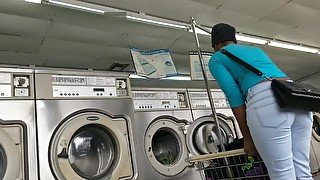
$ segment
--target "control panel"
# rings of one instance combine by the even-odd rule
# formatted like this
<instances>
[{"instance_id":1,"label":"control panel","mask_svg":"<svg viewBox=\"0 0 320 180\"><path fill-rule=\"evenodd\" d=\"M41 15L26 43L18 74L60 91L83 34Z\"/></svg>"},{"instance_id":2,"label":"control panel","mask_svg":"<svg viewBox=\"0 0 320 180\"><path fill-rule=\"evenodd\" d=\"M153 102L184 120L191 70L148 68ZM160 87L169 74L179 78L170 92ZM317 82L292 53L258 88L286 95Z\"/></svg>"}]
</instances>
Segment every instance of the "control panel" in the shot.
<instances>
[{"instance_id":1,"label":"control panel","mask_svg":"<svg viewBox=\"0 0 320 180\"><path fill-rule=\"evenodd\" d=\"M77 86L53 86L53 97L116 97L117 95L116 87L95 87Z\"/></svg>"},{"instance_id":2,"label":"control panel","mask_svg":"<svg viewBox=\"0 0 320 180\"><path fill-rule=\"evenodd\" d=\"M114 97L118 97L129 96L128 92L127 79L119 79L112 77L105 77L83 76L72 76L56 75L52 75L52 96L62 98L71 98L90 97L99 98Z\"/></svg>"},{"instance_id":3,"label":"control panel","mask_svg":"<svg viewBox=\"0 0 320 180\"><path fill-rule=\"evenodd\" d=\"M31 88L30 81L31 76L28 74L20 74L4 73L0 73L0 98L22 97L29 97L31 96L30 89Z\"/></svg>"},{"instance_id":4,"label":"control panel","mask_svg":"<svg viewBox=\"0 0 320 180\"><path fill-rule=\"evenodd\" d=\"M162 110L170 110L188 108L187 97L186 92L182 92L162 91L133 91L134 109L137 110L147 110L151 109Z\"/></svg>"},{"instance_id":5,"label":"control panel","mask_svg":"<svg viewBox=\"0 0 320 180\"><path fill-rule=\"evenodd\" d=\"M193 109L210 108L210 104L208 96L206 91L196 91L192 92L193 91L189 92L191 108ZM224 93L221 91L212 91L211 93L212 95L215 108L220 109L226 108L230 108L229 104L226 98Z\"/></svg>"}]
</instances>

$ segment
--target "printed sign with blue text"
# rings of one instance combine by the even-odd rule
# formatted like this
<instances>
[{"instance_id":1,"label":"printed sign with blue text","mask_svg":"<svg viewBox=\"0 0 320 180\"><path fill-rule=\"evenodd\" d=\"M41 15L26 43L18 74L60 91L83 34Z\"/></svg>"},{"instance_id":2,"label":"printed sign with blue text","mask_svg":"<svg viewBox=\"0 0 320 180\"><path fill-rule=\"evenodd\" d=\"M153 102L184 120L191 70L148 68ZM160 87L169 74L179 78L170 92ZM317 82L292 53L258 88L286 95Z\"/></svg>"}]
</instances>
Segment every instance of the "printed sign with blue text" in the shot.
<instances>
[{"instance_id":1,"label":"printed sign with blue text","mask_svg":"<svg viewBox=\"0 0 320 180\"><path fill-rule=\"evenodd\" d=\"M133 47L130 47L130 51L135 69L137 75L146 77L151 78L160 78L172 76L177 75L177 71L171 56L169 49L146 50L141 50L137 48Z\"/></svg>"}]
</instances>

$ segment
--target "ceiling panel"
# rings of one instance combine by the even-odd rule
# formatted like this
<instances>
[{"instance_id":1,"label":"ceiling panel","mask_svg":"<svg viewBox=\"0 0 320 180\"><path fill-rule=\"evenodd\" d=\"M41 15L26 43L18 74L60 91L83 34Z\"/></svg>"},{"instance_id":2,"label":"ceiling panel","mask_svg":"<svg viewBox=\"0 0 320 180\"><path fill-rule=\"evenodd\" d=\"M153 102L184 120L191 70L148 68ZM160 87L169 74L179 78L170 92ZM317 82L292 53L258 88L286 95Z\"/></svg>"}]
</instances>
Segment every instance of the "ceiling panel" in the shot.
<instances>
[{"instance_id":1,"label":"ceiling panel","mask_svg":"<svg viewBox=\"0 0 320 180\"><path fill-rule=\"evenodd\" d=\"M319 10L320 8L320 1L316 0L293 0L294 3L297 3L313 9L315 10Z\"/></svg>"},{"instance_id":2,"label":"ceiling panel","mask_svg":"<svg viewBox=\"0 0 320 180\"><path fill-rule=\"evenodd\" d=\"M48 19L47 21L38 19L25 17L13 15L4 14L0 13L0 25L1 23L0 29L0 33L2 34L23 35L33 35L37 37L43 37L45 34L50 24L50 22Z\"/></svg>"},{"instance_id":3,"label":"ceiling panel","mask_svg":"<svg viewBox=\"0 0 320 180\"><path fill-rule=\"evenodd\" d=\"M7 14L20 16L34 18L38 19L47 20L51 19L54 16L56 8L53 6L44 4L30 3L23 0L1 0L0 12L4 14Z\"/></svg>"},{"instance_id":4,"label":"ceiling panel","mask_svg":"<svg viewBox=\"0 0 320 180\"><path fill-rule=\"evenodd\" d=\"M320 66L319 55L308 53L296 51L281 49L273 47L267 46L259 46L263 48L270 57L279 67L281 69L288 75L292 78L294 79L298 79L308 75L314 72L318 71L318 70Z\"/></svg>"},{"instance_id":5,"label":"ceiling panel","mask_svg":"<svg viewBox=\"0 0 320 180\"><path fill-rule=\"evenodd\" d=\"M281 33L289 31L291 28L292 27L273 21L264 19L258 22L252 26L253 27L249 29L248 27L246 31L242 31L251 34L257 35L270 38L274 38Z\"/></svg>"},{"instance_id":6,"label":"ceiling panel","mask_svg":"<svg viewBox=\"0 0 320 180\"><path fill-rule=\"evenodd\" d=\"M319 17L320 12L319 11L303 5L297 3L291 2L284 6L279 9L278 11L274 12L265 18L266 19L274 21L282 24L287 25L293 28L302 24L306 21L308 21L310 18Z\"/></svg>"},{"instance_id":7,"label":"ceiling panel","mask_svg":"<svg viewBox=\"0 0 320 180\"><path fill-rule=\"evenodd\" d=\"M257 19L263 18L268 15L275 11L285 4L288 1L286 0L267 1L265 0L240 0L242 1L236 0L230 0L223 4L222 9L225 10L230 11L248 16L254 17ZM241 15L240 18L242 17Z\"/></svg>"},{"instance_id":8,"label":"ceiling panel","mask_svg":"<svg viewBox=\"0 0 320 180\"><path fill-rule=\"evenodd\" d=\"M274 36L274 38L279 39L291 39L292 42L295 42L301 44L307 44L305 45L320 47L320 33L317 33L305 31L302 28L298 27L297 28L291 29L287 31L283 31ZM318 37L315 39L313 38Z\"/></svg>"},{"instance_id":9,"label":"ceiling panel","mask_svg":"<svg viewBox=\"0 0 320 180\"><path fill-rule=\"evenodd\" d=\"M203 24L208 26L211 27L216 24L221 22L230 24L236 27L237 31L242 31L247 32L247 29L249 29L260 19L257 17L249 16L245 14L240 14L236 12L223 9L223 5L222 8L210 13L205 14L205 16L202 16L195 20L198 22L199 20L199 24Z\"/></svg>"},{"instance_id":10,"label":"ceiling panel","mask_svg":"<svg viewBox=\"0 0 320 180\"><path fill-rule=\"evenodd\" d=\"M41 47L42 38L38 37L20 36L14 36L4 35L0 35L1 48L0 46L0 48L3 52L4 50L21 52L30 53L37 53L39 50L40 45Z\"/></svg>"},{"instance_id":11,"label":"ceiling panel","mask_svg":"<svg viewBox=\"0 0 320 180\"><path fill-rule=\"evenodd\" d=\"M201 4L187 0L186 1L174 0L176 1L168 0L160 0L162 1L156 0L154 0L150 3L149 3L147 11L145 13L161 17L167 17L167 18L185 22L189 22L190 21L190 17L196 17L201 14L213 12L215 8L202 4Z\"/></svg>"},{"instance_id":12,"label":"ceiling panel","mask_svg":"<svg viewBox=\"0 0 320 180\"><path fill-rule=\"evenodd\" d=\"M63 66L67 64L69 68L70 66L68 65L83 66L90 66L90 63L94 61L106 52L107 48L108 47L84 43L79 43L75 42L58 40L54 39L45 39L44 44L41 48L39 56L39 59L48 65L50 64L50 65L54 64Z\"/></svg>"},{"instance_id":13,"label":"ceiling panel","mask_svg":"<svg viewBox=\"0 0 320 180\"><path fill-rule=\"evenodd\" d=\"M218 8L222 5L229 1L230 0L192 0L190 1L196 2L200 4L201 4L212 7L214 9Z\"/></svg>"},{"instance_id":14,"label":"ceiling panel","mask_svg":"<svg viewBox=\"0 0 320 180\"><path fill-rule=\"evenodd\" d=\"M85 27L73 25L62 23L54 23L53 25L48 32L46 37L48 37L52 39L58 39L62 40L78 42L85 43L101 45L114 45L112 46L120 45L124 46L124 44L129 44L121 37L125 35L122 33L118 33L106 31L101 30L92 28Z\"/></svg>"},{"instance_id":15,"label":"ceiling panel","mask_svg":"<svg viewBox=\"0 0 320 180\"><path fill-rule=\"evenodd\" d=\"M37 54L35 53L30 53L14 51L0 51L0 64L20 65L35 65L36 63L36 58Z\"/></svg>"}]
</instances>

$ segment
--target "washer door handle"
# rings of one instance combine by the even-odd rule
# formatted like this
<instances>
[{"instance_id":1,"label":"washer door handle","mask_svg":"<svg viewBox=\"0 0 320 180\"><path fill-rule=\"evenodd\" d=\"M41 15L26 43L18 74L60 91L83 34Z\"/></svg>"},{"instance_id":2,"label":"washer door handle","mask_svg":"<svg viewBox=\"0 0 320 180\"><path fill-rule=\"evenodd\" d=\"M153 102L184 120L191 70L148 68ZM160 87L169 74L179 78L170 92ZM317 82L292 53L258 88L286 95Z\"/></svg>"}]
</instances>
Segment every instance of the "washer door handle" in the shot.
<instances>
[{"instance_id":1,"label":"washer door handle","mask_svg":"<svg viewBox=\"0 0 320 180\"><path fill-rule=\"evenodd\" d=\"M68 158L68 154L67 153L66 148L63 148L61 152L62 153L60 153L56 156L59 158L63 158L67 159Z\"/></svg>"}]
</instances>

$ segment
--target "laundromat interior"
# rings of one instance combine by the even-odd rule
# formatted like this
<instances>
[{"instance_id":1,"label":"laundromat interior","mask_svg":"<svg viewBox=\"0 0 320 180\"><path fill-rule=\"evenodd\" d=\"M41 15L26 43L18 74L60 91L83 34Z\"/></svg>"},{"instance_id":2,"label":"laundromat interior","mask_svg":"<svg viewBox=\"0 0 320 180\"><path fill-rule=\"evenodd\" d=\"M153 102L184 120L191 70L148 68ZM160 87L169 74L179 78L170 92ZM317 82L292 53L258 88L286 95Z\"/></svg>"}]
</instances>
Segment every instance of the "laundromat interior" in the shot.
<instances>
[{"instance_id":1,"label":"laundromat interior","mask_svg":"<svg viewBox=\"0 0 320 180\"><path fill-rule=\"evenodd\" d=\"M0 0L0 180L78 180L82 179L111 180L126 179L149 180L205 180L228 179L270 179L268 171L261 157L245 154L243 148L243 136L226 96L210 73L208 67L208 62L215 53L211 43L211 28L217 23L226 23L235 27L237 44L261 48L292 81L310 84L320 89L320 0L314 0L102 0ZM313 179L320 180L320 112L312 112L313 120L309 158L310 172Z\"/></svg>"}]
</instances>

